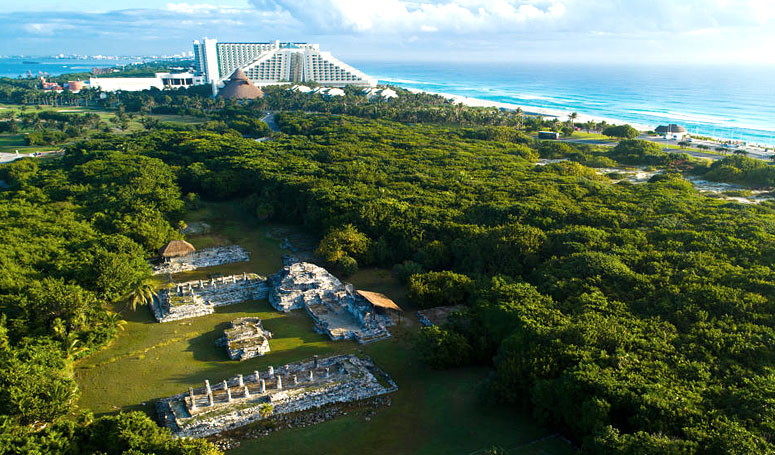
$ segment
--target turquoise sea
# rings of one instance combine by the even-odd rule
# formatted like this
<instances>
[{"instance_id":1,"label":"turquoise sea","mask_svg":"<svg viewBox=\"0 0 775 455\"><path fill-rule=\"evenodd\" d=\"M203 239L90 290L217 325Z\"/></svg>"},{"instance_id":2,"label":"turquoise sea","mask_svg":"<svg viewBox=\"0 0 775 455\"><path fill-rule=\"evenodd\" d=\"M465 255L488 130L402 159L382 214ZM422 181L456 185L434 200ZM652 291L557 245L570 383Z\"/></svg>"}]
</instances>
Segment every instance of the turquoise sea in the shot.
<instances>
[{"instance_id":1,"label":"turquoise sea","mask_svg":"<svg viewBox=\"0 0 775 455\"><path fill-rule=\"evenodd\" d=\"M350 64L385 83L437 93L443 93L518 105L528 111L532 107L567 112L575 111L590 116L655 127L660 124L677 123L686 126L691 133L775 146L775 68L744 66L679 66L596 64L456 63L406 63L347 60ZM92 68L128 64L129 60L87 60L26 58L0 58L0 76L16 77L27 72L57 74L88 71Z\"/></svg>"},{"instance_id":2,"label":"turquoise sea","mask_svg":"<svg viewBox=\"0 0 775 455\"><path fill-rule=\"evenodd\" d=\"M385 83L437 93L457 95L519 105L528 112L530 107L568 112L573 111L590 116L654 127L661 124L677 123L685 126L691 133L761 144L775 145L775 68L730 66L688 66L560 64L386 63L370 62L347 62Z\"/></svg>"},{"instance_id":3,"label":"turquoise sea","mask_svg":"<svg viewBox=\"0 0 775 455\"><path fill-rule=\"evenodd\" d=\"M0 77L11 77L26 76L30 74L34 76L49 75L58 75L68 73L90 72L95 67L99 68L130 64L139 61L139 59L120 58L118 59L98 59L88 58L84 59L68 58L40 57L0 57Z\"/></svg>"}]
</instances>

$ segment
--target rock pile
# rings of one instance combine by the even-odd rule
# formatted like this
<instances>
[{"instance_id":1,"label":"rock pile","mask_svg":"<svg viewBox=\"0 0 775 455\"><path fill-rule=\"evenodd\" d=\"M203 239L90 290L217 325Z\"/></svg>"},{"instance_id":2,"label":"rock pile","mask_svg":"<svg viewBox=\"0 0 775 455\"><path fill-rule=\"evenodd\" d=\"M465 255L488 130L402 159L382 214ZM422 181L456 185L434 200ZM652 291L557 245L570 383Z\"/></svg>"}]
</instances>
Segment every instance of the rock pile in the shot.
<instances>
[{"instance_id":1,"label":"rock pile","mask_svg":"<svg viewBox=\"0 0 775 455\"><path fill-rule=\"evenodd\" d=\"M231 360L240 360L240 361L263 355L270 351L269 340L272 336L271 332L264 330L260 319L253 317L245 317L237 319L231 323L231 327L226 329L223 337L216 341L216 345L225 346Z\"/></svg>"}]
</instances>

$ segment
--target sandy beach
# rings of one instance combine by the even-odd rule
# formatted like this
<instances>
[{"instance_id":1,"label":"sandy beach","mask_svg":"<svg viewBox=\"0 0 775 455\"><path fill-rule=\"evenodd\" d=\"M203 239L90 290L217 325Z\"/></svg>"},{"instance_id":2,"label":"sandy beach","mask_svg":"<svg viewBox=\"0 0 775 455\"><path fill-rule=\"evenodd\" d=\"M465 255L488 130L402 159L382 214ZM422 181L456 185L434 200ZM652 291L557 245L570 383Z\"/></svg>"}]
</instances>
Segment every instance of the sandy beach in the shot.
<instances>
[{"instance_id":1,"label":"sandy beach","mask_svg":"<svg viewBox=\"0 0 775 455\"><path fill-rule=\"evenodd\" d=\"M441 96L467 106L474 107L494 107L504 109L515 110L519 108L527 115L538 115L546 117L555 117L562 121L566 121L573 111L569 110L567 111L527 106L523 106L516 104L500 102L445 93L440 93L411 88L405 89L413 93L426 93ZM578 116L574 123L578 124L590 121L600 122L604 121L610 124L621 124L626 122L615 119L592 116L577 111ZM628 123L638 130L645 131L653 130L657 125L649 125Z\"/></svg>"}]
</instances>

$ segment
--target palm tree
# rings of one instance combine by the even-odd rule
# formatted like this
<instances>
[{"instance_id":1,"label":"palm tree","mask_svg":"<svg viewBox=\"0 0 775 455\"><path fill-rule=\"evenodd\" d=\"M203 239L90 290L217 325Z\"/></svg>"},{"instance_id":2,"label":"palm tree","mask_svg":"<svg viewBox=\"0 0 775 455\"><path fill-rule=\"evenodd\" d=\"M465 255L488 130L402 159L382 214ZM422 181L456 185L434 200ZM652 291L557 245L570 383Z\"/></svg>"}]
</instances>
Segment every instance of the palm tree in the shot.
<instances>
[{"instance_id":1,"label":"palm tree","mask_svg":"<svg viewBox=\"0 0 775 455\"><path fill-rule=\"evenodd\" d=\"M575 130L575 125L574 123L575 121L578 117L578 113L576 112L571 112L573 113L569 114L569 121L571 128Z\"/></svg>"},{"instance_id":2,"label":"palm tree","mask_svg":"<svg viewBox=\"0 0 775 455\"><path fill-rule=\"evenodd\" d=\"M149 305L157 295L152 286L147 283L143 283L129 293L128 303L133 311L139 306Z\"/></svg>"},{"instance_id":3,"label":"palm tree","mask_svg":"<svg viewBox=\"0 0 775 455\"><path fill-rule=\"evenodd\" d=\"M271 404L265 403L259 406L259 412L262 418L266 418L267 417L273 413L273 407Z\"/></svg>"}]
</instances>

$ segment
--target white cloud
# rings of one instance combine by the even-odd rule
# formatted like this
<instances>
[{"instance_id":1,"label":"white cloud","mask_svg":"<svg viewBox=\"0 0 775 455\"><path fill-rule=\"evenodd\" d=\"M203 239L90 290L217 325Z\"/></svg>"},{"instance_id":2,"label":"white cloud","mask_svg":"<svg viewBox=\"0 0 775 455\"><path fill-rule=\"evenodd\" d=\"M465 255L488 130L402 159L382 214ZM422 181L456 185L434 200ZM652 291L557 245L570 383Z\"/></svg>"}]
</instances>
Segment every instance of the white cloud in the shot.
<instances>
[{"instance_id":1,"label":"white cloud","mask_svg":"<svg viewBox=\"0 0 775 455\"><path fill-rule=\"evenodd\" d=\"M401 33L432 30L465 33L506 30L512 27L563 16L567 10L561 0L456 0L440 2L419 3L396 0L389 0L364 2L360 0L252 0L252 4L259 9L266 10L285 11L304 24L320 32Z\"/></svg>"}]
</instances>

